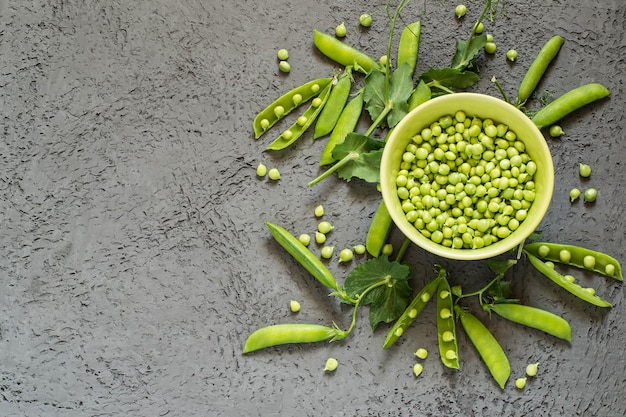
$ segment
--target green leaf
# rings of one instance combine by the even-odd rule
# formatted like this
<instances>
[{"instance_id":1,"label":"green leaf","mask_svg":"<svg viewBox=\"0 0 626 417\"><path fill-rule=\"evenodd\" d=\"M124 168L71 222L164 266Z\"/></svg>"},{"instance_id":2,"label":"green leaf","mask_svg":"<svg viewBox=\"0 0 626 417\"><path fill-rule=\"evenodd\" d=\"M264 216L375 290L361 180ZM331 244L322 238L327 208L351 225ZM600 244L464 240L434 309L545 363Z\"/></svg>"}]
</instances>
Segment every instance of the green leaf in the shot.
<instances>
[{"instance_id":1,"label":"green leaf","mask_svg":"<svg viewBox=\"0 0 626 417\"><path fill-rule=\"evenodd\" d=\"M492 259L487 261L489 268L494 272L499 275L503 275L507 270L518 262L515 260L506 260Z\"/></svg>"},{"instance_id":2,"label":"green leaf","mask_svg":"<svg viewBox=\"0 0 626 417\"><path fill-rule=\"evenodd\" d=\"M474 66L474 62L477 55L484 47L487 41L486 33L472 38L469 43L461 41L457 41L456 46L456 51L451 64L451 68L461 70L465 70Z\"/></svg>"},{"instance_id":3,"label":"green leaf","mask_svg":"<svg viewBox=\"0 0 626 417\"><path fill-rule=\"evenodd\" d=\"M346 279L344 286L345 290L353 299L364 293L362 304L370 305L370 325L374 331L380 322L388 323L399 318L408 305L412 290L408 283L410 276L410 270L408 266L395 261L389 261L388 257L384 255L369 260L361 264L352 270Z\"/></svg>"},{"instance_id":4,"label":"green leaf","mask_svg":"<svg viewBox=\"0 0 626 417\"><path fill-rule=\"evenodd\" d=\"M432 68L421 75L421 78L428 84L432 86L441 86L449 88L453 88L464 89L469 87L478 82L479 77L476 73L469 71L464 71L453 68Z\"/></svg>"},{"instance_id":5,"label":"green leaf","mask_svg":"<svg viewBox=\"0 0 626 417\"><path fill-rule=\"evenodd\" d=\"M363 98L365 103L365 107L370 115L372 120L376 120L383 111L386 105L385 75L382 71L375 69L369 72L364 81L364 92Z\"/></svg>"},{"instance_id":6,"label":"green leaf","mask_svg":"<svg viewBox=\"0 0 626 417\"><path fill-rule=\"evenodd\" d=\"M364 135L352 132L346 138L341 144L337 144L332 153L333 158L337 160L347 160L337 171L339 177L349 182L354 176L371 183L376 183L380 181L380 166L384 142Z\"/></svg>"}]
</instances>

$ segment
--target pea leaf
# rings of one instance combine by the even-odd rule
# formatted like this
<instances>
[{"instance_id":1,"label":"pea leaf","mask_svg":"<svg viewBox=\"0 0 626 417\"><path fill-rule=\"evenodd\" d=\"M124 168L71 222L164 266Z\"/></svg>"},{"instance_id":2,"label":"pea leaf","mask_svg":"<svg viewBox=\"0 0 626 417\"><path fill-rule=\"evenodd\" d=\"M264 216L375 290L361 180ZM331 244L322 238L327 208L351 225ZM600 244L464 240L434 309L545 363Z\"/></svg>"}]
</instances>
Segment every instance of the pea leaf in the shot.
<instances>
[{"instance_id":1,"label":"pea leaf","mask_svg":"<svg viewBox=\"0 0 626 417\"><path fill-rule=\"evenodd\" d=\"M332 153L333 158L346 161L337 171L339 177L349 182L354 176L370 183L376 183L380 181L380 166L384 142L364 135L352 132L346 138L341 144L336 145Z\"/></svg>"},{"instance_id":2,"label":"pea leaf","mask_svg":"<svg viewBox=\"0 0 626 417\"><path fill-rule=\"evenodd\" d=\"M451 68L462 70L474 67L475 60L478 54L484 47L487 41L486 33L478 36L472 37L469 43L457 40L456 45L456 51L451 64Z\"/></svg>"},{"instance_id":3,"label":"pea leaf","mask_svg":"<svg viewBox=\"0 0 626 417\"><path fill-rule=\"evenodd\" d=\"M464 71L454 68L431 68L420 76L427 84L441 86L448 88L453 88L464 89L469 87L478 82L479 76L470 70Z\"/></svg>"},{"instance_id":4,"label":"pea leaf","mask_svg":"<svg viewBox=\"0 0 626 417\"><path fill-rule=\"evenodd\" d=\"M380 70L373 70L365 77L364 93L364 97L365 106L372 119L376 121L382 114L385 123L380 123L391 127L395 126L408 112L408 100L414 90L414 86L412 76L412 71L409 64L405 62L400 65L387 79L384 72ZM385 87L388 80L388 88Z\"/></svg>"},{"instance_id":5,"label":"pea leaf","mask_svg":"<svg viewBox=\"0 0 626 417\"><path fill-rule=\"evenodd\" d=\"M361 304L370 306L369 316L371 329L375 330L378 324L382 322L388 323L398 319L408 305L412 290L408 283L410 276L410 270L408 266L395 261L391 261L384 255L369 260L359 265L350 272L344 284L344 288L350 297L355 298L361 294L364 294Z\"/></svg>"}]
</instances>

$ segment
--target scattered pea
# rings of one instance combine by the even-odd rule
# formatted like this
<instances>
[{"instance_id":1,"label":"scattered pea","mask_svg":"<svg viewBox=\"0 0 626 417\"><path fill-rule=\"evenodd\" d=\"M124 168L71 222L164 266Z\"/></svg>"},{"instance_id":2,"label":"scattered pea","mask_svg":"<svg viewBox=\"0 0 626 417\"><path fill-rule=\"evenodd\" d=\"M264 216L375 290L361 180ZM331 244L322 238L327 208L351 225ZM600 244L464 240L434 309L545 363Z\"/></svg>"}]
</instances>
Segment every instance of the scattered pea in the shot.
<instances>
[{"instance_id":1,"label":"scattered pea","mask_svg":"<svg viewBox=\"0 0 626 417\"><path fill-rule=\"evenodd\" d=\"M372 23L372 17L370 14L364 13L359 18L359 22L361 26L366 27L370 27Z\"/></svg>"},{"instance_id":2,"label":"scattered pea","mask_svg":"<svg viewBox=\"0 0 626 417\"><path fill-rule=\"evenodd\" d=\"M421 359L426 359L428 355L428 351L427 350L423 348L419 348L415 353L415 356Z\"/></svg>"},{"instance_id":3,"label":"scattered pea","mask_svg":"<svg viewBox=\"0 0 626 417\"><path fill-rule=\"evenodd\" d=\"M483 22L481 22L474 26L474 32L477 34L481 34L484 30L484 26Z\"/></svg>"},{"instance_id":4,"label":"scattered pea","mask_svg":"<svg viewBox=\"0 0 626 417\"><path fill-rule=\"evenodd\" d=\"M495 53L497 49L497 45L493 42L487 42L484 47L485 52L490 53L488 54L493 54Z\"/></svg>"},{"instance_id":5,"label":"scattered pea","mask_svg":"<svg viewBox=\"0 0 626 417\"><path fill-rule=\"evenodd\" d=\"M584 191L583 198L584 202L590 203L595 201L597 197L597 189L593 188L589 188Z\"/></svg>"},{"instance_id":6,"label":"scattered pea","mask_svg":"<svg viewBox=\"0 0 626 417\"><path fill-rule=\"evenodd\" d=\"M557 125L554 125L550 127L549 132L550 136L555 137L559 137L563 135L565 133L564 132L561 126Z\"/></svg>"},{"instance_id":7,"label":"scattered pea","mask_svg":"<svg viewBox=\"0 0 626 417\"><path fill-rule=\"evenodd\" d=\"M324 246L321 250L321 257L325 258L326 259L330 259L332 256L334 251L334 247L332 246Z\"/></svg>"},{"instance_id":8,"label":"scattered pea","mask_svg":"<svg viewBox=\"0 0 626 417\"><path fill-rule=\"evenodd\" d=\"M516 388L521 389L522 389L525 387L527 379L526 377L516 378L515 384Z\"/></svg>"},{"instance_id":9,"label":"scattered pea","mask_svg":"<svg viewBox=\"0 0 626 417\"><path fill-rule=\"evenodd\" d=\"M365 254L366 250L366 246L361 244L354 246L354 252L359 255L361 255Z\"/></svg>"},{"instance_id":10,"label":"scattered pea","mask_svg":"<svg viewBox=\"0 0 626 417\"><path fill-rule=\"evenodd\" d=\"M286 61L280 61L279 64L279 70L284 73L289 73L291 69L291 65Z\"/></svg>"},{"instance_id":11,"label":"scattered pea","mask_svg":"<svg viewBox=\"0 0 626 417\"><path fill-rule=\"evenodd\" d=\"M348 262L352 260L353 258L353 252L351 249L347 248L341 250L339 256L339 262Z\"/></svg>"},{"instance_id":12,"label":"scattered pea","mask_svg":"<svg viewBox=\"0 0 626 417\"><path fill-rule=\"evenodd\" d=\"M486 42L493 42L494 40L494 39L493 35L488 33L487 35L486 33Z\"/></svg>"},{"instance_id":13,"label":"scattered pea","mask_svg":"<svg viewBox=\"0 0 626 417\"><path fill-rule=\"evenodd\" d=\"M264 177L267 173L267 168L263 163L259 163L256 170L256 175L260 177Z\"/></svg>"},{"instance_id":14,"label":"scattered pea","mask_svg":"<svg viewBox=\"0 0 626 417\"><path fill-rule=\"evenodd\" d=\"M413 367L413 372L416 377L420 375L423 371L423 365L419 363L416 363Z\"/></svg>"},{"instance_id":15,"label":"scattered pea","mask_svg":"<svg viewBox=\"0 0 626 417\"><path fill-rule=\"evenodd\" d=\"M538 367L539 363L535 363L527 365L526 370L526 375L532 377L536 376L538 371Z\"/></svg>"},{"instance_id":16,"label":"scattered pea","mask_svg":"<svg viewBox=\"0 0 626 417\"><path fill-rule=\"evenodd\" d=\"M314 210L314 215L317 217L322 217L324 214L324 208L322 205L318 205Z\"/></svg>"},{"instance_id":17,"label":"scattered pea","mask_svg":"<svg viewBox=\"0 0 626 417\"><path fill-rule=\"evenodd\" d=\"M389 243L388 243L384 245L381 251L382 254L390 257L393 252L393 245Z\"/></svg>"},{"instance_id":18,"label":"scattered pea","mask_svg":"<svg viewBox=\"0 0 626 417\"><path fill-rule=\"evenodd\" d=\"M343 22L336 26L335 30L335 34L336 36L341 38L345 37L347 33L347 29L344 22Z\"/></svg>"},{"instance_id":19,"label":"scattered pea","mask_svg":"<svg viewBox=\"0 0 626 417\"><path fill-rule=\"evenodd\" d=\"M461 18L465 15L467 11L467 7L465 5L461 4L460 4L455 7L455 14L457 18Z\"/></svg>"},{"instance_id":20,"label":"scattered pea","mask_svg":"<svg viewBox=\"0 0 626 417\"><path fill-rule=\"evenodd\" d=\"M299 302L295 300L291 300L290 303L290 310L294 313L300 312L301 306Z\"/></svg>"},{"instance_id":21,"label":"scattered pea","mask_svg":"<svg viewBox=\"0 0 626 417\"><path fill-rule=\"evenodd\" d=\"M315 234L315 239L317 244L321 244L325 243L326 239L326 235L318 231Z\"/></svg>"},{"instance_id":22,"label":"scattered pea","mask_svg":"<svg viewBox=\"0 0 626 417\"><path fill-rule=\"evenodd\" d=\"M272 168L268 171L268 175L271 180L279 180L281 177L279 170L276 168Z\"/></svg>"},{"instance_id":23,"label":"scattered pea","mask_svg":"<svg viewBox=\"0 0 626 417\"><path fill-rule=\"evenodd\" d=\"M581 194L581 193L580 189L576 188L574 188L570 190L570 194L569 192L571 202L573 202L579 198Z\"/></svg>"},{"instance_id":24,"label":"scattered pea","mask_svg":"<svg viewBox=\"0 0 626 417\"><path fill-rule=\"evenodd\" d=\"M328 358L325 364L324 371L331 372L335 371L337 368L339 363L338 363L337 359L333 358Z\"/></svg>"},{"instance_id":25,"label":"scattered pea","mask_svg":"<svg viewBox=\"0 0 626 417\"><path fill-rule=\"evenodd\" d=\"M277 53L277 58L281 61L285 61L289 58L289 54L287 49L279 49Z\"/></svg>"},{"instance_id":26,"label":"scattered pea","mask_svg":"<svg viewBox=\"0 0 626 417\"><path fill-rule=\"evenodd\" d=\"M326 221L323 221L318 224L318 231L321 233L326 234L330 232L334 228L330 222Z\"/></svg>"},{"instance_id":27,"label":"scattered pea","mask_svg":"<svg viewBox=\"0 0 626 417\"><path fill-rule=\"evenodd\" d=\"M311 236L308 234L301 234L298 238L298 239L304 246L308 246L309 245L311 240Z\"/></svg>"},{"instance_id":28,"label":"scattered pea","mask_svg":"<svg viewBox=\"0 0 626 417\"><path fill-rule=\"evenodd\" d=\"M518 52L514 49L509 49L506 54L507 59L512 62L516 60L518 56Z\"/></svg>"},{"instance_id":29,"label":"scattered pea","mask_svg":"<svg viewBox=\"0 0 626 417\"><path fill-rule=\"evenodd\" d=\"M591 174L591 168L588 164L580 163L579 166L579 172L580 176L584 178L588 178Z\"/></svg>"}]
</instances>

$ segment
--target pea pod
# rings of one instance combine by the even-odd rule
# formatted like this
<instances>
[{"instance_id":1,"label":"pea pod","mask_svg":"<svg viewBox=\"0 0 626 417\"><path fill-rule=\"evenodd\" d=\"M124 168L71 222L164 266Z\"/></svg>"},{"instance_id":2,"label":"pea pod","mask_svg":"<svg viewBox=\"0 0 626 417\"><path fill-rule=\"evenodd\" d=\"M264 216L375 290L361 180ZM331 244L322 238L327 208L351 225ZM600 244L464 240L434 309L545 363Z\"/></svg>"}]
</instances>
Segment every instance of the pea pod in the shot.
<instances>
[{"instance_id":1,"label":"pea pod","mask_svg":"<svg viewBox=\"0 0 626 417\"><path fill-rule=\"evenodd\" d=\"M343 75L338 79L336 84L332 89L327 101L317 119L314 131L314 140L330 133L336 125L341 113L345 106L349 97L352 84L351 67L347 67Z\"/></svg>"},{"instance_id":2,"label":"pea pod","mask_svg":"<svg viewBox=\"0 0 626 417\"><path fill-rule=\"evenodd\" d=\"M261 136L275 124L284 117L299 106L307 102L318 95L333 79L332 77L313 80L291 90L280 97L259 113L256 116L253 123L253 128L257 139Z\"/></svg>"},{"instance_id":3,"label":"pea pod","mask_svg":"<svg viewBox=\"0 0 626 417\"><path fill-rule=\"evenodd\" d=\"M418 57L418 52L421 29L421 25L420 21L409 24L403 29L398 46L397 59L397 63L398 67L404 63L407 63L411 69L410 73L412 78L414 73Z\"/></svg>"},{"instance_id":4,"label":"pea pod","mask_svg":"<svg viewBox=\"0 0 626 417\"><path fill-rule=\"evenodd\" d=\"M611 307L612 305L607 301L587 290L583 288L579 285L570 281L565 277L557 272L554 268L543 261L528 251L525 252L532 265L545 276L564 289L583 300L599 307Z\"/></svg>"},{"instance_id":5,"label":"pea pod","mask_svg":"<svg viewBox=\"0 0 626 417\"><path fill-rule=\"evenodd\" d=\"M408 306L403 313L397 320L389 331L384 342L383 348L387 349L400 337L434 295L436 296L438 285L445 276L446 272L445 269L441 268L437 277L427 284L415 297Z\"/></svg>"},{"instance_id":6,"label":"pea pod","mask_svg":"<svg viewBox=\"0 0 626 417\"><path fill-rule=\"evenodd\" d=\"M382 199L371 221L366 238L366 248L369 254L375 257L379 256L386 241L393 223L392 219L386 206Z\"/></svg>"},{"instance_id":7,"label":"pea pod","mask_svg":"<svg viewBox=\"0 0 626 417\"><path fill-rule=\"evenodd\" d=\"M314 122L326 103L332 89L332 83L329 83L322 91L319 96L315 99L304 113L291 127L286 130L271 143L267 146L266 150L282 150L294 143ZM319 102L314 102L319 98Z\"/></svg>"},{"instance_id":8,"label":"pea pod","mask_svg":"<svg viewBox=\"0 0 626 417\"><path fill-rule=\"evenodd\" d=\"M442 362L447 368L459 369L458 349L455 320L455 313L451 290L447 278L443 276L437 288L436 300L437 308L437 321L438 343L441 358Z\"/></svg>"},{"instance_id":9,"label":"pea pod","mask_svg":"<svg viewBox=\"0 0 626 417\"><path fill-rule=\"evenodd\" d=\"M363 88L357 94L344 108L325 146L320 159L320 166L328 165L336 161L332 156L332 151L336 145L344 141L346 136L355 130L361 115L363 107Z\"/></svg>"},{"instance_id":10,"label":"pea pod","mask_svg":"<svg viewBox=\"0 0 626 417\"><path fill-rule=\"evenodd\" d=\"M588 104L606 97L610 95L610 91L603 85L596 83L591 83L576 88L564 94L551 102L538 111L531 119L536 126L540 128L553 125L567 115L580 108Z\"/></svg>"},{"instance_id":11,"label":"pea pod","mask_svg":"<svg viewBox=\"0 0 626 417\"><path fill-rule=\"evenodd\" d=\"M337 292L343 300L350 300L345 293L340 287L332 274L316 255L314 254L294 236L281 226L266 221L266 224L274 238L286 251L308 271L323 285L328 288Z\"/></svg>"},{"instance_id":12,"label":"pea pod","mask_svg":"<svg viewBox=\"0 0 626 417\"><path fill-rule=\"evenodd\" d=\"M348 66L354 66L354 69L361 72L368 73L373 69L378 68L378 64L373 58L351 46L342 42L335 37L315 29L314 32L314 44L322 54L345 67Z\"/></svg>"},{"instance_id":13,"label":"pea pod","mask_svg":"<svg viewBox=\"0 0 626 417\"><path fill-rule=\"evenodd\" d=\"M534 242L524 246L525 251L541 259L564 264L592 271L618 280L623 281L622 269L618 260L606 254L578 246L559 244L544 242Z\"/></svg>"},{"instance_id":14,"label":"pea pod","mask_svg":"<svg viewBox=\"0 0 626 417\"><path fill-rule=\"evenodd\" d=\"M479 354L495 380L503 390L510 376L510 364L504 351L493 335L484 325L479 319L469 312L456 305L455 307L456 313L460 320L462 327Z\"/></svg>"},{"instance_id":15,"label":"pea pod","mask_svg":"<svg viewBox=\"0 0 626 417\"><path fill-rule=\"evenodd\" d=\"M311 343L324 341L326 340L335 341L344 339L348 333L336 327L330 327L314 324L279 324L263 327L255 331L248 336L244 346L243 353L248 353L269 347L292 343Z\"/></svg>"},{"instance_id":16,"label":"pea pod","mask_svg":"<svg viewBox=\"0 0 626 417\"><path fill-rule=\"evenodd\" d=\"M529 327L539 330L564 340L571 342L572 333L570 324L563 318L550 312L537 308L519 304L505 303L499 303L486 306L487 309L508 320Z\"/></svg>"},{"instance_id":17,"label":"pea pod","mask_svg":"<svg viewBox=\"0 0 626 417\"><path fill-rule=\"evenodd\" d=\"M518 89L517 101L518 105L522 105L526 102L533 92L546 71L548 66L556 56L564 42L564 40L561 36L557 35L547 41L544 45L527 71Z\"/></svg>"}]
</instances>

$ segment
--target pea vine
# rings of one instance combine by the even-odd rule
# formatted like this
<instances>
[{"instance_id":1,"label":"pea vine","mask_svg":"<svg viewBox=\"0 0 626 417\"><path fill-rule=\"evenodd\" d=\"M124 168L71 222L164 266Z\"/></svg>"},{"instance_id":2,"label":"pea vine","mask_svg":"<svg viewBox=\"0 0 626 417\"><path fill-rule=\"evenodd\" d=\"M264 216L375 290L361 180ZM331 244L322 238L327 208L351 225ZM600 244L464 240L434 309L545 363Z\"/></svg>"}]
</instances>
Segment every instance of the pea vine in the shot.
<instances>
[{"instance_id":1,"label":"pea vine","mask_svg":"<svg viewBox=\"0 0 626 417\"><path fill-rule=\"evenodd\" d=\"M587 270L623 282L620 262L608 255L582 247L540 241L542 235L538 232L509 254L508 259L491 259L486 262L495 277L481 289L467 293L458 285L450 285L448 273L441 265L434 265L435 277L412 297L411 267L402 261L412 242L407 238L392 261L385 241L393 224L382 201L368 230L366 249L370 257L351 269L342 286L304 242L280 226L267 222L270 231L277 242L341 302L353 306L351 321L347 331L334 324L330 327L306 324L287 324L262 327L247 337L244 353L282 344L343 340L350 334L357 324L357 310L368 305L370 327L374 332L381 323L391 323L383 347L390 348L403 334L428 302L436 298L440 355L443 365L450 368L459 368L456 329L458 321L501 389L510 377L510 367L505 353L485 325L472 314L466 301L475 297L481 309L564 340L571 341L570 324L553 313L520 303L511 290L511 282L504 277L515 265L526 260L540 273L571 294L598 307L611 307L610 303L597 295L593 289L580 287L573 276L560 272L561 267ZM409 111L432 98L468 88L479 82L478 58L491 40L478 30L486 18L495 21L497 14L505 11L504 1L485 0L481 13L466 41L457 41L450 65L444 68L431 68L415 77L415 72L421 27L419 21L406 24L398 47L396 69L391 64L393 33L409 0L401 0L394 9L388 1L385 9L390 25L385 56L378 63L366 54L322 32L314 31L314 41L319 50L333 61L344 66L343 74L312 81L287 93L258 114L254 121L255 135L258 139L281 119L301 105L310 101L309 107L290 128L280 134L267 149L276 151L292 145L317 120L315 138L330 135L319 165L333 165L307 184L312 186L336 173L339 178L348 181L356 178L374 184L380 182L380 163L387 136ZM586 85L548 103L543 102L540 111L531 113L524 108L539 80L562 44L562 38L555 37L546 44L524 78L515 102L510 101L497 79L491 79L506 101L525 111L539 128L547 127L584 105L607 96L609 90L598 84ZM353 72L364 73L363 84L351 100L347 92L357 83ZM363 134L355 131L357 123L365 112L372 122Z\"/></svg>"}]
</instances>

